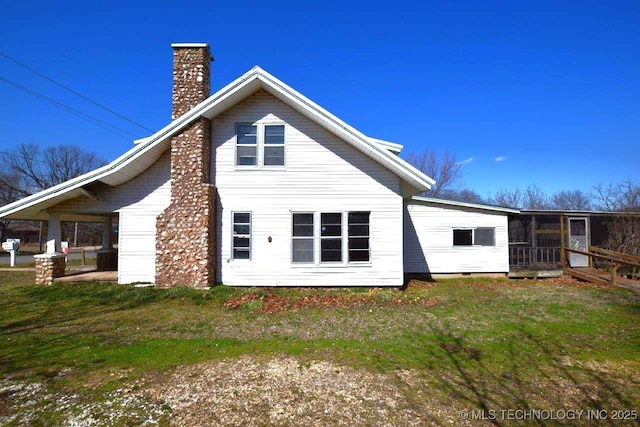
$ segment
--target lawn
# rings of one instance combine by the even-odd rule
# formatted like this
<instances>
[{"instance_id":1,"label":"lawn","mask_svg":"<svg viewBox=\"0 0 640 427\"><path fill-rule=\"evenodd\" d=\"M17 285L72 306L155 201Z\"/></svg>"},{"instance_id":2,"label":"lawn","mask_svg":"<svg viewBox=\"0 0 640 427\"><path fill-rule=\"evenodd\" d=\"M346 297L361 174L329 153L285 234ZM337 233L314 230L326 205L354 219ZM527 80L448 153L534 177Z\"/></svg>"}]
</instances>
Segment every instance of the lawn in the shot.
<instances>
[{"instance_id":1,"label":"lawn","mask_svg":"<svg viewBox=\"0 0 640 427\"><path fill-rule=\"evenodd\" d=\"M220 286L209 290L137 288L128 285L70 284L46 287L33 285L33 272L4 272L0 272L0 425L488 425L573 424L592 425L636 425L640 403L640 295L627 290L591 285L568 279L517 281L479 279L414 282L406 289L237 289Z\"/></svg>"}]
</instances>

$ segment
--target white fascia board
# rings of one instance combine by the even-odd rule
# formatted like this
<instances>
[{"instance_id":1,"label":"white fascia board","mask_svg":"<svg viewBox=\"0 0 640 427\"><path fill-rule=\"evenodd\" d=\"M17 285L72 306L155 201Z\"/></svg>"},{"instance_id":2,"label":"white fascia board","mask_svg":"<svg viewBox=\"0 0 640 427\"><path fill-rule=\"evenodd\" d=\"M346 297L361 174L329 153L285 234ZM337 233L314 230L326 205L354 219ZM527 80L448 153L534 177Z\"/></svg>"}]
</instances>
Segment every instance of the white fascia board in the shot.
<instances>
[{"instance_id":1,"label":"white fascia board","mask_svg":"<svg viewBox=\"0 0 640 427\"><path fill-rule=\"evenodd\" d=\"M398 154L402 151L403 147L403 145L396 143L371 137L368 138L373 141L375 143L382 146L392 152L396 154Z\"/></svg>"},{"instance_id":2,"label":"white fascia board","mask_svg":"<svg viewBox=\"0 0 640 427\"><path fill-rule=\"evenodd\" d=\"M207 43L172 43L171 46L173 48L205 48L209 46Z\"/></svg>"},{"instance_id":3,"label":"white fascia board","mask_svg":"<svg viewBox=\"0 0 640 427\"><path fill-rule=\"evenodd\" d=\"M72 191L97 181L106 180L110 177L116 174L152 149L154 145L148 143L135 146L131 149L113 161L104 166L62 183L16 201L0 208L0 217L8 216L17 212L31 207L35 205L64 195ZM109 185L119 185L118 179L112 181Z\"/></svg>"},{"instance_id":4,"label":"white fascia board","mask_svg":"<svg viewBox=\"0 0 640 427\"><path fill-rule=\"evenodd\" d=\"M442 199L432 198L417 196L413 196L411 199L412 201L421 202L429 204L443 205L447 206L467 208L481 210L499 212L503 213L507 213L519 214L520 210L495 206L471 203L454 201L446 200Z\"/></svg>"}]
</instances>

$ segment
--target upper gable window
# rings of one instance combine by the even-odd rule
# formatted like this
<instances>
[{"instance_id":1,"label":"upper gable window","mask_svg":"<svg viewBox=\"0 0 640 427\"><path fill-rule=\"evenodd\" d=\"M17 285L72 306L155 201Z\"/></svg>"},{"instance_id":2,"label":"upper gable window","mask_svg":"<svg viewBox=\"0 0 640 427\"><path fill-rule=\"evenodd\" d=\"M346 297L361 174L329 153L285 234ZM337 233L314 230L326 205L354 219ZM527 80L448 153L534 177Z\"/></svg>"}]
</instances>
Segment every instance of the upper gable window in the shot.
<instances>
[{"instance_id":1,"label":"upper gable window","mask_svg":"<svg viewBox=\"0 0 640 427\"><path fill-rule=\"evenodd\" d=\"M284 165L285 143L285 129L284 125L264 125L264 166L280 165Z\"/></svg>"},{"instance_id":2,"label":"upper gable window","mask_svg":"<svg viewBox=\"0 0 640 427\"><path fill-rule=\"evenodd\" d=\"M258 137L257 132L258 128L256 125L238 124L236 127L237 134L236 145L236 165L241 166L253 166L257 165L257 151Z\"/></svg>"},{"instance_id":3,"label":"upper gable window","mask_svg":"<svg viewBox=\"0 0 640 427\"><path fill-rule=\"evenodd\" d=\"M243 167L247 166L260 167L285 166L285 125L281 124L248 124L238 123L236 126L236 154L235 165Z\"/></svg>"}]
</instances>

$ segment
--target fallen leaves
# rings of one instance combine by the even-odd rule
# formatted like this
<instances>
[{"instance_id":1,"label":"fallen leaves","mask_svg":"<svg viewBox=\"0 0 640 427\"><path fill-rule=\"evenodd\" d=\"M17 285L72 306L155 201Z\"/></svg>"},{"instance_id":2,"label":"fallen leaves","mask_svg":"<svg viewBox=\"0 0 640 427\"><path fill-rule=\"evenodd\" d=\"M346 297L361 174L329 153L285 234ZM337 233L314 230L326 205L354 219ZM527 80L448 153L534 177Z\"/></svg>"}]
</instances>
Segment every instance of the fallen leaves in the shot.
<instances>
[{"instance_id":1,"label":"fallen leaves","mask_svg":"<svg viewBox=\"0 0 640 427\"><path fill-rule=\"evenodd\" d=\"M389 297L375 293L360 295L355 295L332 293L314 293L302 296L293 296L283 295L273 292L266 292L262 294L248 293L232 298L226 302L225 306L231 309L251 309L261 313L275 313L287 311L298 311L312 309L331 309L340 308L347 309L357 307L385 307L413 305L428 308L435 306L438 302L436 298L428 298L414 297L403 294L397 297Z\"/></svg>"}]
</instances>

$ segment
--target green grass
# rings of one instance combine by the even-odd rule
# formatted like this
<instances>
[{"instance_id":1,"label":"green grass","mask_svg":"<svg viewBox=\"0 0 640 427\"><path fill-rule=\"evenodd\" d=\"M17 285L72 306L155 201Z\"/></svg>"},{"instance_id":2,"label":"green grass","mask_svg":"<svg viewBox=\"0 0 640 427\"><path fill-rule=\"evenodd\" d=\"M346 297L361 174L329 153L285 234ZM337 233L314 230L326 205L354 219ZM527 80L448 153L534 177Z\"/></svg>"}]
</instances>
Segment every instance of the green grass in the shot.
<instances>
[{"instance_id":1,"label":"green grass","mask_svg":"<svg viewBox=\"0 0 640 427\"><path fill-rule=\"evenodd\" d=\"M49 390L73 389L89 400L98 399L125 382L166 372L176 367L204 361L233 359L245 355L263 359L291 355L302 361L326 360L339 365L385 374L411 371L423 390L444 407L479 409L519 408L554 403L562 407L581 404L593 407L636 409L640 406L640 296L630 291L552 281L451 280L399 290L365 289L237 289L220 286L207 291L184 288L161 289L99 284L58 284L46 287L33 285L32 272L0 272L0 373L2 377L44 383ZM315 298L332 298L359 302L327 307L300 303ZM424 409L415 387L404 386L405 399L417 412ZM286 311L264 312L272 301L289 306ZM87 378L91 378L96 387L86 388ZM125 376L112 375L125 370Z\"/></svg>"}]
</instances>

